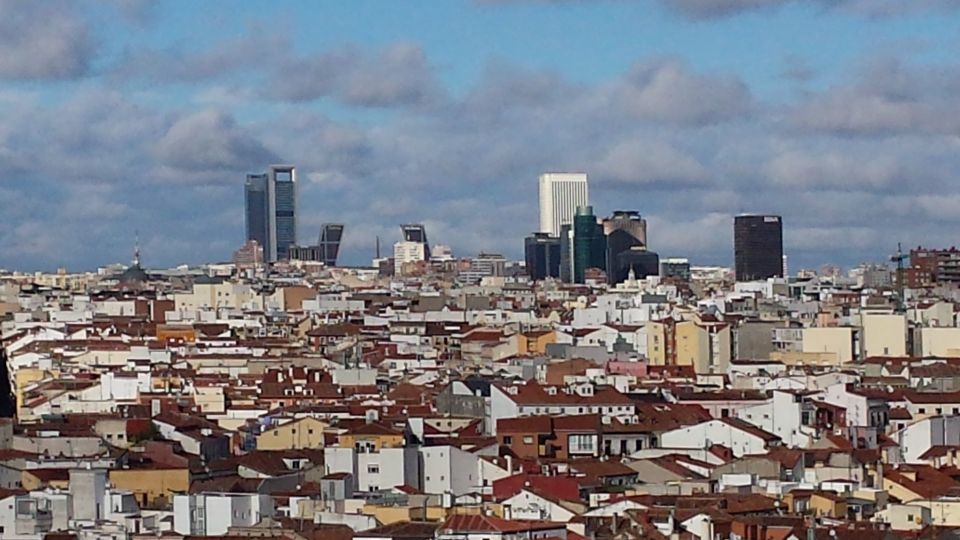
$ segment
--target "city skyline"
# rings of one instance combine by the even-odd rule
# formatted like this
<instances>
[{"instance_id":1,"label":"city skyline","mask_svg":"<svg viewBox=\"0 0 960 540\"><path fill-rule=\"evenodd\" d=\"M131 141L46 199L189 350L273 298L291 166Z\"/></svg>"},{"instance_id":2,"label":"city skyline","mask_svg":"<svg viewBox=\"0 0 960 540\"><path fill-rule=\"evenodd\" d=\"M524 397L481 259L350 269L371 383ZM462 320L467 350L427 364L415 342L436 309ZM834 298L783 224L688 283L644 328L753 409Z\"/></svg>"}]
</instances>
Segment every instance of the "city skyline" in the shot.
<instances>
[{"instance_id":1,"label":"city skyline","mask_svg":"<svg viewBox=\"0 0 960 540\"><path fill-rule=\"evenodd\" d=\"M0 132L0 201L10 222L0 230L0 268L16 269L90 268L128 259L133 229L140 229L149 266L226 260L243 241L243 202L237 179L272 162L296 163L301 174L300 204L311 211L299 228L312 239L324 221L350 225L340 256L344 264L368 264L376 236L393 240L397 223L423 222L433 238L468 256L487 250L520 260L524 238L538 228L536 176L547 170L581 170L591 174L591 202L599 216L625 207L642 213L656 235L651 241L659 255L733 266L731 217L746 211L784 216L784 245L793 269L886 260L897 245L951 246L957 218L948 210L960 196L952 174L960 165L954 137L960 67L952 60L960 17L948 2L754 2L560 2L463 0L399 7L381 2L304 2L243 4L168 2L6 2L0 5L0 32L6 57L0 62L0 108L6 121ZM586 31L596 39L563 39Z\"/></svg>"}]
</instances>

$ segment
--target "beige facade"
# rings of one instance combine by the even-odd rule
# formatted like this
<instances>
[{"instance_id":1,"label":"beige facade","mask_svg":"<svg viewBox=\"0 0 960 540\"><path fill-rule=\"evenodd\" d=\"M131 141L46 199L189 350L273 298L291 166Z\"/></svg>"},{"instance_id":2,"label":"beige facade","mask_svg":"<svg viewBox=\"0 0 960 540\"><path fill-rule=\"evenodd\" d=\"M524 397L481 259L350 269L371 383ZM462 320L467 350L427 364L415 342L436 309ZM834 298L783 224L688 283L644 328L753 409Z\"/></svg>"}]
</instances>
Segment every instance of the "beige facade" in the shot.
<instances>
[{"instance_id":1,"label":"beige facade","mask_svg":"<svg viewBox=\"0 0 960 540\"><path fill-rule=\"evenodd\" d=\"M862 314L861 319L862 333L861 340L864 357L879 356L894 356L901 357L907 355L906 344L907 326L905 316L896 314Z\"/></svg>"},{"instance_id":2,"label":"beige facade","mask_svg":"<svg viewBox=\"0 0 960 540\"><path fill-rule=\"evenodd\" d=\"M944 327L928 327L919 329L920 343L919 355L925 357L929 356L946 357L960 357L960 328Z\"/></svg>"},{"instance_id":3,"label":"beige facade","mask_svg":"<svg viewBox=\"0 0 960 540\"><path fill-rule=\"evenodd\" d=\"M697 372L702 372L699 368L706 363L706 359L709 355L709 337L706 330L698 325L693 321L684 321L676 323L676 356L678 365L691 365L695 366Z\"/></svg>"},{"instance_id":4,"label":"beige facade","mask_svg":"<svg viewBox=\"0 0 960 540\"><path fill-rule=\"evenodd\" d=\"M221 283L195 283L191 292L187 293L178 293L174 295L175 307L176 311L194 311L204 309L254 307L262 308L263 301L250 286L245 284L225 282Z\"/></svg>"},{"instance_id":5,"label":"beige facade","mask_svg":"<svg viewBox=\"0 0 960 540\"><path fill-rule=\"evenodd\" d=\"M281 450L322 448L324 444L324 430L329 426L326 422L310 417L306 417L271 428L257 436L257 450Z\"/></svg>"},{"instance_id":6,"label":"beige facade","mask_svg":"<svg viewBox=\"0 0 960 540\"><path fill-rule=\"evenodd\" d=\"M666 324L655 321L646 322L647 357L650 365L661 366L666 364L666 353L667 345Z\"/></svg>"},{"instance_id":7,"label":"beige facade","mask_svg":"<svg viewBox=\"0 0 960 540\"><path fill-rule=\"evenodd\" d=\"M817 355L822 355L828 359L830 364L844 364L854 360L854 328L848 327L815 327L811 328L804 328L802 332L802 353Z\"/></svg>"}]
</instances>

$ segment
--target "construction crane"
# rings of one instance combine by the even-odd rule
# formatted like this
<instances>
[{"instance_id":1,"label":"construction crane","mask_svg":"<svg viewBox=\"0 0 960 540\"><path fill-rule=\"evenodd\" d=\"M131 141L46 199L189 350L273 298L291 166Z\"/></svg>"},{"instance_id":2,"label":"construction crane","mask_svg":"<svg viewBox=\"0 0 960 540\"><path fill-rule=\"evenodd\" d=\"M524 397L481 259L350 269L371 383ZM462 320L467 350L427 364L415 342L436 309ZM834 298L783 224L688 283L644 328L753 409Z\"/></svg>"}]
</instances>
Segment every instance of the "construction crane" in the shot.
<instances>
[{"instance_id":1,"label":"construction crane","mask_svg":"<svg viewBox=\"0 0 960 540\"><path fill-rule=\"evenodd\" d=\"M890 257L890 261L896 263L897 267L896 274L897 306L897 312L905 312L904 287L904 261L908 259L909 255L903 253L902 248L900 243L898 243L896 253Z\"/></svg>"}]
</instances>

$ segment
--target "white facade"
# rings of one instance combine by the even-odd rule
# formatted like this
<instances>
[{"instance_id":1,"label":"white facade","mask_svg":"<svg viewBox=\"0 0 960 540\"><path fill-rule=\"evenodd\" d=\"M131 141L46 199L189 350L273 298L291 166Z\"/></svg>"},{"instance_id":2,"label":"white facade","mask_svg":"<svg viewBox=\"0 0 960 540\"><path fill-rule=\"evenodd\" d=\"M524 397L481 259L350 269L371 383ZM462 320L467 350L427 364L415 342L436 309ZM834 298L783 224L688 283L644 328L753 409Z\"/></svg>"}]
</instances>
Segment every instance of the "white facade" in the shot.
<instances>
[{"instance_id":1,"label":"white facade","mask_svg":"<svg viewBox=\"0 0 960 540\"><path fill-rule=\"evenodd\" d=\"M792 447L807 448L813 443L814 429L803 424L803 403L799 398L799 394L774 390L772 399L761 404L738 410L736 414L739 418L759 427L764 430L780 437L785 444Z\"/></svg>"},{"instance_id":2,"label":"white facade","mask_svg":"<svg viewBox=\"0 0 960 540\"><path fill-rule=\"evenodd\" d=\"M405 241L401 241L394 244L394 253L395 273L402 274L402 268L404 264L422 261L425 259L425 244L420 242Z\"/></svg>"},{"instance_id":3,"label":"white facade","mask_svg":"<svg viewBox=\"0 0 960 540\"><path fill-rule=\"evenodd\" d=\"M552 236L559 236L562 224L572 224L577 206L585 206L589 205L588 188L588 176L583 173L547 173L540 175L539 182L540 232L548 233Z\"/></svg>"},{"instance_id":4,"label":"white facade","mask_svg":"<svg viewBox=\"0 0 960 540\"><path fill-rule=\"evenodd\" d=\"M174 500L174 531L180 534L206 536L225 535L231 527L249 527L255 525L265 518L273 517L273 504L270 495L239 493L201 493L189 495L175 495Z\"/></svg>"},{"instance_id":5,"label":"white facade","mask_svg":"<svg viewBox=\"0 0 960 540\"><path fill-rule=\"evenodd\" d=\"M731 449L734 455L738 457L748 455L765 454L767 450L766 441L760 437L739 429L721 420L712 420L699 424L680 428L663 433L661 437L662 446L666 448L695 448L708 449L715 444L719 444Z\"/></svg>"},{"instance_id":6,"label":"white facade","mask_svg":"<svg viewBox=\"0 0 960 540\"><path fill-rule=\"evenodd\" d=\"M373 492L390 489L399 486L406 485L419 489L421 485L419 463L417 449L408 447L398 448L382 448L377 452L359 452L354 448L328 447L324 449L324 465L326 474L346 472L351 474L354 480L353 491L366 492Z\"/></svg>"},{"instance_id":7,"label":"white facade","mask_svg":"<svg viewBox=\"0 0 960 540\"><path fill-rule=\"evenodd\" d=\"M423 492L429 494L438 494L451 493L456 496L476 492L481 484L479 456L462 450L453 446L429 446L419 448L423 469Z\"/></svg>"}]
</instances>

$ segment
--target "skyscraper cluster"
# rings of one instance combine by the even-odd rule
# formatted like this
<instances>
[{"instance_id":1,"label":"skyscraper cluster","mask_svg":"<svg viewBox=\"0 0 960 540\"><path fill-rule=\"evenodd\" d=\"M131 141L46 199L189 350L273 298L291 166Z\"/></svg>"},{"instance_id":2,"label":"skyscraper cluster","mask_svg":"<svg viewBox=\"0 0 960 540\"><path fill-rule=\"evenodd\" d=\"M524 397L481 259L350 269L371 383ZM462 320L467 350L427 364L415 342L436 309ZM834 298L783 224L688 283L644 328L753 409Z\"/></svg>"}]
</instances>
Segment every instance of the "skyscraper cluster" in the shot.
<instances>
[{"instance_id":1,"label":"skyscraper cluster","mask_svg":"<svg viewBox=\"0 0 960 540\"><path fill-rule=\"evenodd\" d=\"M271 165L267 173L247 174L245 186L245 223L247 244L237 252L244 263L256 263L261 261L271 263L286 260L316 261L330 267L335 266L345 225L332 223L324 224L321 228L318 245L302 246L297 244L298 213L296 168L291 165Z\"/></svg>"},{"instance_id":2,"label":"skyscraper cluster","mask_svg":"<svg viewBox=\"0 0 960 540\"><path fill-rule=\"evenodd\" d=\"M658 274L658 255L647 250L647 232L645 220L635 211L617 211L607 219L598 220L589 201L588 176L582 173L554 173L541 174L539 181L540 231L526 238L524 243L526 267L532 279L555 277L567 282L584 283L589 269L605 271L609 284L618 283L626 279L630 273L640 277Z\"/></svg>"}]
</instances>

